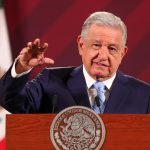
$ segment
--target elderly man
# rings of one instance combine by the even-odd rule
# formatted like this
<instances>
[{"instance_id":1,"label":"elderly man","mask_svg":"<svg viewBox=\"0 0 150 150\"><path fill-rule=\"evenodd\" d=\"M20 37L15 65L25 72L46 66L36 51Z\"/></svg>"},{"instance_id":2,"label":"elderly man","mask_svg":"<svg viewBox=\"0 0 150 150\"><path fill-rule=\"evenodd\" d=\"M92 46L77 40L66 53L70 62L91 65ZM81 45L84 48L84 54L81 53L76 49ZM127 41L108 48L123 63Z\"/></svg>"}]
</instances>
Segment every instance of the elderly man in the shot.
<instances>
[{"instance_id":1,"label":"elderly man","mask_svg":"<svg viewBox=\"0 0 150 150\"><path fill-rule=\"evenodd\" d=\"M88 17L85 21L82 28L81 35L78 36L77 40L79 52L81 56L83 64L77 67L51 68L45 68L34 80L27 82L29 74L31 69L39 65L46 64L53 64L54 60L45 57L44 54L48 46L47 43L42 44L40 39L36 39L32 42L28 42L27 46L21 50L13 65L2 79L0 85L3 89L0 95L0 104L11 112L16 113L57 113L70 106L79 105L88 107L92 109L97 113L139 113L141 114L150 113L150 85L127 75L125 75L118 70L120 64L128 49L126 45L127 35L127 30L125 25L121 19L113 14L108 12L95 12Z\"/></svg>"}]
</instances>

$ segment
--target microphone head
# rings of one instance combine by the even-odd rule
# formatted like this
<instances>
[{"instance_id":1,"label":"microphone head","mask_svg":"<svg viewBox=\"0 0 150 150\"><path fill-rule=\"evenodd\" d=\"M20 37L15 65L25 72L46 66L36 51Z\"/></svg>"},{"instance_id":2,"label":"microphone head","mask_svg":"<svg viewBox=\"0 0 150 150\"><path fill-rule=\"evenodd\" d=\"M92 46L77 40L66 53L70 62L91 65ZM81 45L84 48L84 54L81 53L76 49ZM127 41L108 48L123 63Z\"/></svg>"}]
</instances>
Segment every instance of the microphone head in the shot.
<instances>
[{"instance_id":1,"label":"microphone head","mask_svg":"<svg viewBox=\"0 0 150 150\"><path fill-rule=\"evenodd\" d=\"M99 106L100 108L100 103L97 91L94 87L92 90L91 88L92 92L92 94L93 96L92 95L94 102L95 100L95 102L98 108Z\"/></svg>"},{"instance_id":2,"label":"microphone head","mask_svg":"<svg viewBox=\"0 0 150 150\"><path fill-rule=\"evenodd\" d=\"M98 94L97 95L97 90L95 88L91 88L93 89L90 89L90 94L91 94L93 99L95 99L95 98Z\"/></svg>"},{"instance_id":3,"label":"microphone head","mask_svg":"<svg viewBox=\"0 0 150 150\"><path fill-rule=\"evenodd\" d=\"M98 94L97 95L97 91L94 87L92 90L93 94L94 99Z\"/></svg>"}]
</instances>

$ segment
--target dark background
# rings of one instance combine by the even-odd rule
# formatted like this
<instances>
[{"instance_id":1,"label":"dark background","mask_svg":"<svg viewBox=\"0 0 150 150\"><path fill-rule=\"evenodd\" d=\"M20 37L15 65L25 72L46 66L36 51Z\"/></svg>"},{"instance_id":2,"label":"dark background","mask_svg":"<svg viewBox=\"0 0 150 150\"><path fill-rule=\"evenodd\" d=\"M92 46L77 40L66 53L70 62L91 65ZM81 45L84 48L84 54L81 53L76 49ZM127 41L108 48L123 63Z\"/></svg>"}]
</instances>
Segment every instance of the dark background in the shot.
<instances>
[{"instance_id":1,"label":"dark background","mask_svg":"<svg viewBox=\"0 0 150 150\"><path fill-rule=\"evenodd\" d=\"M120 16L127 26L128 30L128 36L127 45L129 49L128 53L124 59L120 68L124 73L129 74L135 77L150 83L150 61L149 57L150 53L150 8L149 0L5 0L4 3L6 14L13 57L13 61L19 53L21 49L25 46L28 41L31 41L35 38L40 38L44 42L49 42L49 47L45 55L55 60L55 66L68 66L77 65L81 64L81 60L79 55L77 46L76 41L77 36L80 34L81 28L84 21L90 14L96 11L108 11L113 13L118 16ZM41 67L33 70L32 77L39 72L42 68Z\"/></svg>"}]
</instances>

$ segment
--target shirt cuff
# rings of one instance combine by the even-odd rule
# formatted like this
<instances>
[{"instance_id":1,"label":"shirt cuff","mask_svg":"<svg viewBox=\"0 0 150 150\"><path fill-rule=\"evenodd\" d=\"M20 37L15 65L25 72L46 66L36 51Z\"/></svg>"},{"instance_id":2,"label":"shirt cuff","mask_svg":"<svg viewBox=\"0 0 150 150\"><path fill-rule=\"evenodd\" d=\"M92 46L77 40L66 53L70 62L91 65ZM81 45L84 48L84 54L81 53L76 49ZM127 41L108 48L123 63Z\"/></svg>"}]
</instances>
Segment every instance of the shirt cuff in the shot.
<instances>
[{"instance_id":1,"label":"shirt cuff","mask_svg":"<svg viewBox=\"0 0 150 150\"><path fill-rule=\"evenodd\" d=\"M16 58L13 64L11 71L11 76L14 78L18 78L24 75L29 73L32 69L32 68L20 74L17 74L15 68L16 63L18 59Z\"/></svg>"}]
</instances>

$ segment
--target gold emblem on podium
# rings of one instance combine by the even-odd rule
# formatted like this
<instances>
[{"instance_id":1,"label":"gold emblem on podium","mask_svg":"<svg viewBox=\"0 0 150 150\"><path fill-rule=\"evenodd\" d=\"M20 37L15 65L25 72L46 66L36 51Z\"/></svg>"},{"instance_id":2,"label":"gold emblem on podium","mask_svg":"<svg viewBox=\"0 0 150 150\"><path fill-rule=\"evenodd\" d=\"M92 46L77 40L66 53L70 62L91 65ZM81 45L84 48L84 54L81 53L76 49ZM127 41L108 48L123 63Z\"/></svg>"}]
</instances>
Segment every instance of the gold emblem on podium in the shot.
<instances>
[{"instance_id":1,"label":"gold emblem on podium","mask_svg":"<svg viewBox=\"0 0 150 150\"><path fill-rule=\"evenodd\" d=\"M56 150L100 150L104 141L105 137L105 127L103 122L100 116L99 116L92 110L86 107L80 106L74 106L65 109L58 114L56 116L54 119L50 128L50 137L53 145Z\"/></svg>"}]
</instances>

